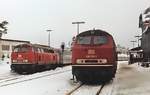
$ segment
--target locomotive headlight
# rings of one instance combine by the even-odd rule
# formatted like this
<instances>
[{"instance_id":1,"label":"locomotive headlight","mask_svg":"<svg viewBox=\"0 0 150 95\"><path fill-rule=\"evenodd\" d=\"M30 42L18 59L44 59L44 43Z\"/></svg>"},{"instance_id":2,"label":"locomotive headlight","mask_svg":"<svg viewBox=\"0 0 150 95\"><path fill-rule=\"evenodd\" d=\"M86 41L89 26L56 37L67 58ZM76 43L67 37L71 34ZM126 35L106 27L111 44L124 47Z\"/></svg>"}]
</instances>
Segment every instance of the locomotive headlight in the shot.
<instances>
[{"instance_id":1,"label":"locomotive headlight","mask_svg":"<svg viewBox=\"0 0 150 95\"><path fill-rule=\"evenodd\" d=\"M107 59L99 59L99 63L107 63Z\"/></svg>"},{"instance_id":2,"label":"locomotive headlight","mask_svg":"<svg viewBox=\"0 0 150 95\"><path fill-rule=\"evenodd\" d=\"M17 62L17 60L12 60L13 63Z\"/></svg>"},{"instance_id":3,"label":"locomotive headlight","mask_svg":"<svg viewBox=\"0 0 150 95\"><path fill-rule=\"evenodd\" d=\"M86 63L81 59L77 59L76 62L77 63Z\"/></svg>"},{"instance_id":4,"label":"locomotive headlight","mask_svg":"<svg viewBox=\"0 0 150 95\"><path fill-rule=\"evenodd\" d=\"M77 58L76 63L81 63L81 61L82 60L78 59Z\"/></svg>"},{"instance_id":5,"label":"locomotive headlight","mask_svg":"<svg viewBox=\"0 0 150 95\"><path fill-rule=\"evenodd\" d=\"M27 58L26 60L23 60L23 62L28 62Z\"/></svg>"}]
</instances>

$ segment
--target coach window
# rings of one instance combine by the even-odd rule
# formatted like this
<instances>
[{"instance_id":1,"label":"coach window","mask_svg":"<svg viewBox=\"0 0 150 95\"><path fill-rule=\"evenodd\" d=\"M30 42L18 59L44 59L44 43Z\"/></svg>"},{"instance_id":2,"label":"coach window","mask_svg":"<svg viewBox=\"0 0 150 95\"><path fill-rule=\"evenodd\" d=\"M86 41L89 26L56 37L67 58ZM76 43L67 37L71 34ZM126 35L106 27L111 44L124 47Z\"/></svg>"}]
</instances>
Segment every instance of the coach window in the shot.
<instances>
[{"instance_id":1,"label":"coach window","mask_svg":"<svg viewBox=\"0 0 150 95\"><path fill-rule=\"evenodd\" d=\"M91 42L91 36L87 36L85 37L78 37L77 40L77 44L90 44Z\"/></svg>"},{"instance_id":2,"label":"coach window","mask_svg":"<svg viewBox=\"0 0 150 95\"><path fill-rule=\"evenodd\" d=\"M108 41L106 36L95 36L94 39L94 44L106 44Z\"/></svg>"}]
</instances>

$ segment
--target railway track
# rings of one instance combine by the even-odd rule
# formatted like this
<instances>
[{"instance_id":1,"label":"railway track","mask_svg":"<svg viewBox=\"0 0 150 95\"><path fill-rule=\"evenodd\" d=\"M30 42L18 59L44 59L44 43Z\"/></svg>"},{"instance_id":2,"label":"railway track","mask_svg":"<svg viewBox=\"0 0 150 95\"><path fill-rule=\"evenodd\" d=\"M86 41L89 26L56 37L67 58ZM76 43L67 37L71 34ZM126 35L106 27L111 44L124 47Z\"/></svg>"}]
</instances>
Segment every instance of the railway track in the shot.
<instances>
[{"instance_id":1,"label":"railway track","mask_svg":"<svg viewBox=\"0 0 150 95\"><path fill-rule=\"evenodd\" d=\"M96 95L100 95L100 94L102 90L105 85L105 83L103 83L100 87L96 93Z\"/></svg>"},{"instance_id":2,"label":"railway track","mask_svg":"<svg viewBox=\"0 0 150 95\"><path fill-rule=\"evenodd\" d=\"M77 86L70 91L65 94L66 95L70 95L76 91L77 90L85 84L81 84Z\"/></svg>"},{"instance_id":3,"label":"railway track","mask_svg":"<svg viewBox=\"0 0 150 95\"><path fill-rule=\"evenodd\" d=\"M6 73L0 75L0 80L2 80L10 78L16 76L20 76L16 73L13 73L10 72Z\"/></svg>"},{"instance_id":4,"label":"railway track","mask_svg":"<svg viewBox=\"0 0 150 95\"><path fill-rule=\"evenodd\" d=\"M85 95L85 94L82 94L85 92L87 95L87 91L86 93L85 90L85 89L90 90L90 88L92 89L95 88L97 89L97 91L93 91L96 93L91 95L100 95L101 92L105 84L102 84L99 86L94 87L87 88L88 86L84 84L81 84L77 86L65 94L65 95ZM83 89L83 92L82 91ZM89 93L89 95L90 95L90 94Z\"/></svg>"},{"instance_id":5,"label":"railway track","mask_svg":"<svg viewBox=\"0 0 150 95\"><path fill-rule=\"evenodd\" d=\"M8 86L11 85L15 84L29 81L41 78L50 76L59 74L71 71L72 70L64 70L62 71L58 71L47 74L44 74L40 73L40 75L32 76L34 75L28 75L24 76L26 75L21 75L17 77L7 78L6 78L2 80L0 80L0 87Z\"/></svg>"},{"instance_id":6,"label":"railway track","mask_svg":"<svg viewBox=\"0 0 150 95\"><path fill-rule=\"evenodd\" d=\"M23 77L25 75L20 75L16 73L10 72L8 73L7 73L0 75L0 83L2 83L13 80L18 79Z\"/></svg>"},{"instance_id":7,"label":"railway track","mask_svg":"<svg viewBox=\"0 0 150 95\"><path fill-rule=\"evenodd\" d=\"M111 95L113 91L114 86L113 83L114 82L109 82L111 83L103 83L99 85L89 85L81 84L73 88L73 89L69 91L64 95Z\"/></svg>"},{"instance_id":8,"label":"railway track","mask_svg":"<svg viewBox=\"0 0 150 95\"><path fill-rule=\"evenodd\" d=\"M14 80L19 79L24 77L21 75L19 76L14 76L5 78L1 80L0 79L0 84L3 83Z\"/></svg>"}]
</instances>

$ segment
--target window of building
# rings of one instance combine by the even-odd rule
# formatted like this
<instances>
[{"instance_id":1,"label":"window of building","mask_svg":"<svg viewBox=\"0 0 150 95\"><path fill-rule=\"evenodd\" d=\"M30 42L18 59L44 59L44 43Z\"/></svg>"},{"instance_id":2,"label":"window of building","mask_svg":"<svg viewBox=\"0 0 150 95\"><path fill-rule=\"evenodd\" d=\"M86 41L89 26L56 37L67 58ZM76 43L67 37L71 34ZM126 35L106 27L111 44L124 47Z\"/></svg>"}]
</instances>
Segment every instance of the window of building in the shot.
<instances>
[{"instance_id":1,"label":"window of building","mask_svg":"<svg viewBox=\"0 0 150 95\"><path fill-rule=\"evenodd\" d=\"M9 51L10 47L9 45L2 45L2 50L4 50Z\"/></svg>"}]
</instances>

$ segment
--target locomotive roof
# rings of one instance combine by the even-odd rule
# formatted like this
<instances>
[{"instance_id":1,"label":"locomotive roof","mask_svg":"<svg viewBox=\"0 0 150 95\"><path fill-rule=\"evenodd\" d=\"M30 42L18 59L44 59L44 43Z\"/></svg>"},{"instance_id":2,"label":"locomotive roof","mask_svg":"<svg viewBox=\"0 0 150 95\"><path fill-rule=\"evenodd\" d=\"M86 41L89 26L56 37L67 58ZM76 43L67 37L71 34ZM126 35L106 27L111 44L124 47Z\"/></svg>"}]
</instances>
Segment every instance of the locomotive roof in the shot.
<instances>
[{"instance_id":1,"label":"locomotive roof","mask_svg":"<svg viewBox=\"0 0 150 95\"><path fill-rule=\"evenodd\" d=\"M98 30L89 30L81 33L77 35L77 37L80 36L88 36L93 35L98 36L103 35L107 35L112 36L110 34L102 30L96 29Z\"/></svg>"},{"instance_id":2,"label":"locomotive roof","mask_svg":"<svg viewBox=\"0 0 150 95\"><path fill-rule=\"evenodd\" d=\"M25 45L29 46L42 48L49 49L53 49L53 48L45 45L35 44L28 43L26 44L21 44L14 46L16 47L21 46L25 46Z\"/></svg>"}]
</instances>

